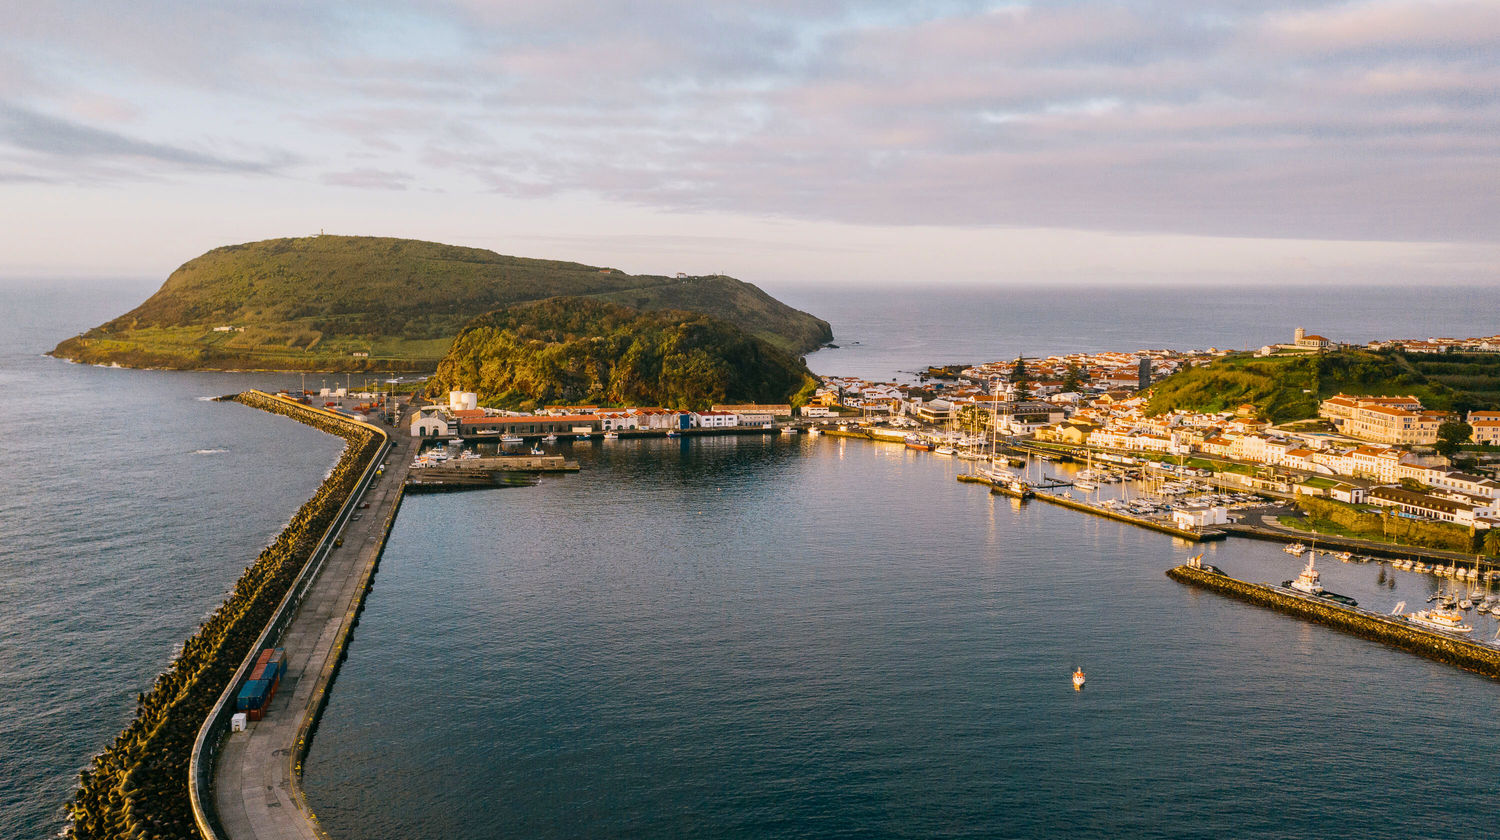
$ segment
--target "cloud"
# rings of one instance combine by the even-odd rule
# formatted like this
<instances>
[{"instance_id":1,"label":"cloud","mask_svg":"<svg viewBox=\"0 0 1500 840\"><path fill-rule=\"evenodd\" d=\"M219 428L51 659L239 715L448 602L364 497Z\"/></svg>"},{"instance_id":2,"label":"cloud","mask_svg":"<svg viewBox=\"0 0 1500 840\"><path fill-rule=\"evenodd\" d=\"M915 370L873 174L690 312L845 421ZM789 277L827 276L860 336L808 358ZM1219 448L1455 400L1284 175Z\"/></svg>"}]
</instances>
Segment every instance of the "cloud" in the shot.
<instances>
[{"instance_id":1,"label":"cloud","mask_svg":"<svg viewBox=\"0 0 1500 840\"><path fill-rule=\"evenodd\" d=\"M353 170L323 174L321 178L322 183L335 186L365 189L394 190L407 190L412 179L411 174L367 168L359 168Z\"/></svg>"},{"instance_id":2,"label":"cloud","mask_svg":"<svg viewBox=\"0 0 1500 840\"><path fill-rule=\"evenodd\" d=\"M277 163L269 160L246 160L219 156L174 145L139 140L119 133L48 115L15 105L0 103L0 141L11 147L63 163L96 161L113 162L132 160L178 168L223 172L268 173L277 168Z\"/></svg>"},{"instance_id":3,"label":"cloud","mask_svg":"<svg viewBox=\"0 0 1500 840\"><path fill-rule=\"evenodd\" d=\"M19 5L0 62L37 94L0 112L0 139L31 155L214 174L275 174L293 154L310 183L398 191L412 184L522 196L586 193L629 205L880 225L1059 226L1105 230L1309 238L1495 240L1500 174L1500 8L1488 0L1077 2L1066 3L874 2L548 0L330 3L307 9L269 2L222 7L144 0L85 15L57 16ZM130 135L99 127L108 110L79 111L89 101L131 116ZM224 148L287 148L287 155L224 154Z\"/></svg>"}]
</instances>

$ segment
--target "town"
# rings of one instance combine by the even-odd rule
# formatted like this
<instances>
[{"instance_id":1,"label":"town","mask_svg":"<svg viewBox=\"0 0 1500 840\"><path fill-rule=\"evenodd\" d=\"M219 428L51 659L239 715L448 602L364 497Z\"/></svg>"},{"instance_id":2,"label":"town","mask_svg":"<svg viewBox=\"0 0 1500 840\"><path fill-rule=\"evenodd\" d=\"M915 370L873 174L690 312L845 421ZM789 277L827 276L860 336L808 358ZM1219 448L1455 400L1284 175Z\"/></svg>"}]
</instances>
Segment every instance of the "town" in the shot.
<instances>
[{"instance_id":1,"label":"town","mask_svg":"<svg viewBox=\"0 0 1500 840\"><path fill-rule=\"evenodd\" d=\"M1500 411L1474 409L1459 416L1426 408L1417 397L1338 394L1321 400L1316 417L1275 424L1250 404L1214 414L1177 410L1151 415L1146 408L1152 384L1174 373L1211 362L1229 352L1212 348L1183 352L1166 349L1073 354L930 368L918 383L880 382L826 375L806 405L719 404L698 412L663 408L552 404L528 413L481 407L475 392L451 391L446 402L419 406L411 415L409 434L429 442L497 443L497 455L517 455L563 459L543 453L542 444L618 437L717 434L815 433L850 434L987 464L991 476L1008 486L1021 487L1021 477L993 471L1003 458L1088 461L1089 467L1064 479L1047 477L1048 487L1087 491L1157 471L1220 493L1212 499L1249 498L1307 504L1310 498L1403 520L1428 520L1468 528L1475 544L1500 524L1500 484L1488 462L1498 457L1483 448L1500 446ZM1101 495L1087 501L1096 508L1141 513L1199 532L1228 522L1221 506L1136 503ZM1411 352L1500 352L1500 336L1484 338L1378 341L1360 347L1382 349L1399 345ZM1297 327L1289 343L1259 347L1255 355L1322 353L1345 346ZM318 394L336 408L358 399L357 411L374 411L386 404L379 393L324 389ZM449 460L439 446L419 462L424 466ZM1454 461L1462 446L1473 450L1462 466Z\"/></svg>"}]
</instances>

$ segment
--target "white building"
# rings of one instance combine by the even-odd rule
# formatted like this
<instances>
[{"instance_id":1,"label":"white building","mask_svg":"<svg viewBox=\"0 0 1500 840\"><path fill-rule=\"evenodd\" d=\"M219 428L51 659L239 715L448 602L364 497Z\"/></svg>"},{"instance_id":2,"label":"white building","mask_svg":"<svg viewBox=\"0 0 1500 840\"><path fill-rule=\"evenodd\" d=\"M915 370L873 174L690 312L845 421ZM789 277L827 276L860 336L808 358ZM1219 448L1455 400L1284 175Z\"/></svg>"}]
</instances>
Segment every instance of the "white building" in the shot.
<instances>
[{"instance_id":1,"label":"white building","mask_svg":"<svg viewBox=\"0 0 1500 840\"><path fill-rule=\"evenodd\" d=\"M1227 508L1220 506L1213 507L1192 509L1181 509L1173 511L1173 521L1175 526L1181 528L1198 528L1228 523Z\"/></svg>"},{"instance_id":2,"label":"white building","mask_svg":"<svg viewBox=\"0 0 1500 840\"><path fill-rule=\"evenodd\" d=\"M737 426L740 422L737 414L731 412L713 411L693 413L694 420L693 425L699 428L727 428Z\"/></svg>"},{"instance_id":3,"label":"white building","mask_svg":"<svg viewBox=\"0 0 1500 840\"><path fill-rule=\"evenodd\" d=\"M412 436L421 437L449 437L455 432L456 424L451 417L439 407L423 407L412 422L411 429Z\"/></svg>"}]
</instances>

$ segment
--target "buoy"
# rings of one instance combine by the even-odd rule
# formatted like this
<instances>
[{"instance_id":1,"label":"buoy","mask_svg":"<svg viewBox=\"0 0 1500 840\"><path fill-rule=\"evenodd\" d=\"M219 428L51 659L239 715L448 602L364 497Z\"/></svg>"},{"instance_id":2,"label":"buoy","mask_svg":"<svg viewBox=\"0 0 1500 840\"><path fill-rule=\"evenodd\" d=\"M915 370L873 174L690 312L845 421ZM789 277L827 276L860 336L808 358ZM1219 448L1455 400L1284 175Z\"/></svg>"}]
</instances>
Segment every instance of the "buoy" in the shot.
<instances>
[{"instance_id":1,"label":"buoy","mask_svg":"<svg viewBox=\"0 0 1500 840\"><path fill-rule=\"evenodd\" d=\"M1084 673L1081 668L1076 669L1072 676L1073 685L1076 690L1081 691L1085 684L1086 679Z\"/></svg>"}]
</instances>

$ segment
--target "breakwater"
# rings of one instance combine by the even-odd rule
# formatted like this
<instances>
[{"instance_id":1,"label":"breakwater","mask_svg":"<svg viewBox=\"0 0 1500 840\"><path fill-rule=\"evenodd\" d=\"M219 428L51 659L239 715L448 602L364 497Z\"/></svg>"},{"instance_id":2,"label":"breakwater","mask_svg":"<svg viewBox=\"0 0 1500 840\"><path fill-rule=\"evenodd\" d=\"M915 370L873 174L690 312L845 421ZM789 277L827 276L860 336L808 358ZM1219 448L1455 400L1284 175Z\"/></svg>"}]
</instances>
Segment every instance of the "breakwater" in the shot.
<instances>
[{"instance_id":1,"label":"breakwater","mask_svg":"<svg viewBox=\"0 0 1500 840\"><path fill-rule=\"evenodd\" d=\"M289 524L243 573L226 599L183 646L181 656L138 697L136 718L80 775L80 787L68 807L70 822L64 833L75 838L192 836L198 833L189 780L200 728L220 697L241 677L263 631L303 570L362 473L383 449L385 433L328 413L302 415L299 419L347 440L344 454L316 493L298 511ZM289 403L257 392L238 400L254 407L297 416Z\"/></svg>"},{"instance_id":2,"label":"breakwater","mask_svg":"<svg viewBox=\"0 0 1500 840\"><path fill-rule=\"evenodd\" d=\"M1309 620L1349 634L1380 642L1438 661L1500 679L1500 649L1416 626L1404 620L1309 597L1296 596L1264 584L1248 583L1208 568L1180 565L1166 571L1168 577L1178 582L1210 590L1223 595Z\"/></svg>"}]
</instances>

